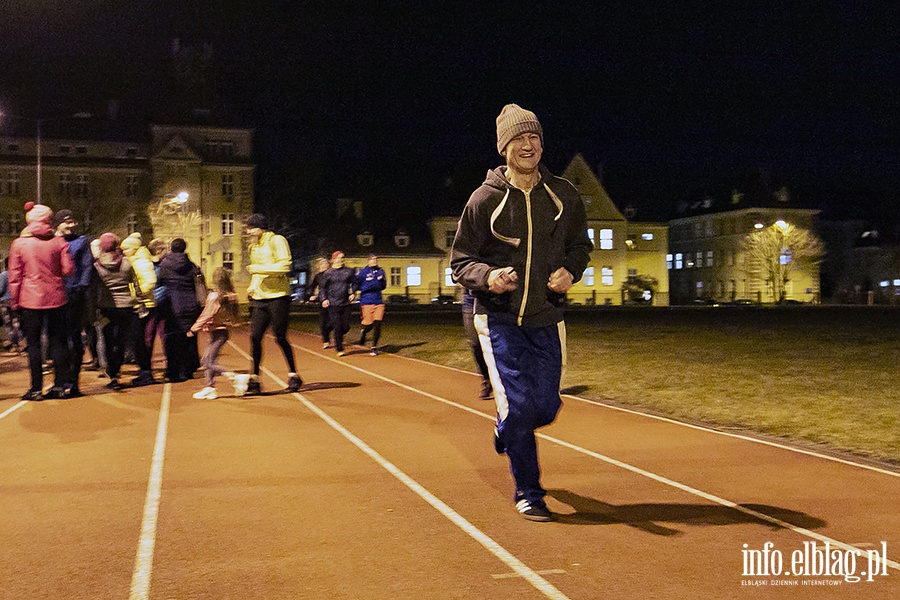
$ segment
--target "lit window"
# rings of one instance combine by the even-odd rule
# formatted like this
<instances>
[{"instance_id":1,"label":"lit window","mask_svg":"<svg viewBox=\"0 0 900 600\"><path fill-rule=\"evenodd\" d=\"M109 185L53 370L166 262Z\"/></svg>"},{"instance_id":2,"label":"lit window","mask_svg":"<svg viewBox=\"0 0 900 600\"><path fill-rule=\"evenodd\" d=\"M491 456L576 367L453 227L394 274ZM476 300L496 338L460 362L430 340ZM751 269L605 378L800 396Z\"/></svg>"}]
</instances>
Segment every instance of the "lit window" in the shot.
<instances>
[{"instance_id":1,"label":"lit window","mask_svg":"<svg viewBox=\"0 0 900 600\"><path fill-rule=\"evenodd\" d=\"M650 233L643 233L641 236L642 239L646 241L650 241L654 239L654 234Z\"/></svg>"},{"instance_id":2,"label":"lit window","mask_svg":"<svg viewBox=\"0 0 900 600\"><path fill-rule=\"evenodd\" d=\"M889 280L885 280L880 282L880 286L883 287L887 287L890 285L890 281Z\"/></svg>"},{"instance_id":3,"label":"lit window","mask_svg":"<svg viewBox=\"0 0 900 600\"><path fill-rule=\"evenodd\" d=\"M587 234L591 242L595 247L595 231L592 227L587 229Z\"/></svg>"},{"instance_id":4,"label":"lit window","mask_svg":"<svg viewBox=\"0 0 900 600\"><path fill-rule=\"evenodd\" d=\"M234 252L222 252L222 264L223 268L230 269L233 273L234 269Z\"/></svg>"},{"instance_id":5,"label":"lit window","mask_svg":"<svg viewBox=\"0 0 900 600\"><path fill-rule=\"evenodd\" d=\"M406 268L407 286L421 286L421 267L417 266L410 266Z\"/></svg>"},{"instance_id":6,"label":"lit window","mask_svg":"<svg viewBox=\"0 0 900 600\"><path fill-rule=\"evenodd\" d=\"M452 268L448 267L444 269L444 286L451 287L455 286L455 282L453 281L452 272Z\"/></svg>"},{"instance_id":7,"label":"lit window","mask_svg":"<svg viewBox=\"0 0 900 600\"><path fill-rule=\"evenodd\" d=\"M696 267L700 268L701 267L703 266L703 253L702 251L698 251L697 253L696 251Z\"/></svg>"},{"instance_id":8,"label":"lit window","mask_svg":"<svg viewBox=\"0 0 900 600\"><path fill-rule=\"evenodd\" d=\"M613 271L612 267L606 266L601 268L601 283L606 286L613 286Z\"/></svg>"},{"instance_id":9,"label":"lit window","mask_svg":"<svg viewBox=\"0 0 900 600\"><path fill-rule=\"evenodd\" d=\"M606 250L613 249L613 229L600 229L600 249Z\"/></svg>"},{"instance_id":10,"label":"lit window","mask_svg":"<svg viewBox=\"0 0 900 600\"><path fill-rule=\"evenodd\" d=\"M667 253L666 258L667 269L670 270L673 268L673 256L672 254L668 254Z\"/></svg>"},{"instance_id":11,"label":"lit window","mask_svg":"<svg viewBox=\"0 0 900 600\"><path fill-rule=\"evenodd\" d=\"M682 269L683 265L683 255L680 253L676 253L675 256L675 269Z\"/></svg>"},{"instance_id":12,"label":"lit window","mask_svg":"<svg viewBox=\"0 0 900 600\"><path fill-rule=\"evenodd\" d=\"M594 267L589 267L584 270L583 276L583 282L585 286L595 286Z\"/></svg>"},{"instance_id":13,"label":"lit window","mask_svg":"<svg viewBox=\"0 0 900 600\"><path fill-rule=\"evenodd\" d=\"M222 235L229 236L233 235L234 233L235 216L234 213L223 213L221 223L221 231Z\"/></svg>"},{"instance_id":14,"label":"lit window","mask_svg":"<svg viewBox=\"0 0 900 600\"><path fill-rule=\"evenodd\" d=\"M900 286L900 279L894 279L893 282L893 284L895 287Z\"/></svg>"},{"instance_id":15,"label":"lit window","mask_svg":"<svg viewBox=\"0 0 900 600\"><path fill-rule=\"evenodd\" d=\"M714 262L713 257L713 251L707 251L706 256L706 266L708 267L712 267Z\"/></svg>"},{"instance_id":16,"label":"lit window","mask_svg":"<svg viewBox=\"0 0 900 600\"><path fill-rule=\"evenodd\" d=\"M401 271L400 267L390 267L390 286L395 287L401 286Z\"/></svg>"}]
</instances>

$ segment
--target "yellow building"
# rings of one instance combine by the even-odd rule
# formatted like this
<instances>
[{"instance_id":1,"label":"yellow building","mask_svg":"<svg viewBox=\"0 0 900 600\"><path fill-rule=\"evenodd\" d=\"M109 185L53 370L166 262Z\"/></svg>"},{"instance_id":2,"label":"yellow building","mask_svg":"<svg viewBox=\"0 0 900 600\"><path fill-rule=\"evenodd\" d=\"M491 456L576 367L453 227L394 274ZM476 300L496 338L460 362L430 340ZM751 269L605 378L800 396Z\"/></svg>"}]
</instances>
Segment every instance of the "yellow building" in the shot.
<instances>
[{"instance_id":1,"label":"yellow building","mask_svg":"<svg viewBox=\"0 0 900 600\"><path fill-rule=\"evenodd\" d=\"M783 187L775 191L757 189L748 194L736 188L728 195L706 196L680 206L680 212L686 215L670 221L670 276L674 303L689 303L699 299L722 302L741 300L757 302L776 302L778 298L759 263L748 256L743 247L745 238L755 230L767 228L780 221L787 225L813 231L818 211L793 206L788 190ZM820 294L819 267L797 263L784 287L784 299L805 302L818 302Z\"/></svg>"}]
</instances>

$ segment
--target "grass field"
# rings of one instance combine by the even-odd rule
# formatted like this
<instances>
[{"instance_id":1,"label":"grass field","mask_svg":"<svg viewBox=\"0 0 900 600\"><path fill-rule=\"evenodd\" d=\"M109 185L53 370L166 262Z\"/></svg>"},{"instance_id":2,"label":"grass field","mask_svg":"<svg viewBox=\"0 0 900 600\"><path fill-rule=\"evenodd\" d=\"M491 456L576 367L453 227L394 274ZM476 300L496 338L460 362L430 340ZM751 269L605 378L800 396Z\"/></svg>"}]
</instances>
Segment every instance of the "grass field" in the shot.
<instances>
[{"instance_id":1,"label":"grass field","mask_svg":"<svg viewBox=\"0 0 900 600\"><path fill-rule=\"evenodd\" d=\"M618 308L580 309L567 313L569 364L563 383L566 392L589 398L642 409L687 420L814 444L822 449L848 452L900 465L900 310L872 307L689 307L628 309ZM435 310L401 311L388 309L382 341L386 351L468 370L474 370L457 311ZM301 314L296 320L296 328L312 333L318 331L313 314ZM358 329L355 325L346 341L356 340Z\"/></svg>"}]
</instances>

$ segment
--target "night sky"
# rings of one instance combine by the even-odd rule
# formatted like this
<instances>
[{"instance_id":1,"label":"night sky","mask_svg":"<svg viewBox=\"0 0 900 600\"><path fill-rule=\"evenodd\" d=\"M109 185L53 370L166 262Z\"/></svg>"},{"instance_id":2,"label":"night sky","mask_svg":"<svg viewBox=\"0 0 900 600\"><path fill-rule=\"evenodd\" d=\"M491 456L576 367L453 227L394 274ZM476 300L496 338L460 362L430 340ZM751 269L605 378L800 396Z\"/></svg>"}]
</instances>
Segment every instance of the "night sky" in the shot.
<instances>
[{"instance_id":1,"label":"night sky","mask_svg":"<svg viewBox=\"0 0 900 600\"><path fill-rule=\"evenodd\" d=\"M157 119L174 104L166 58L173 37L188 45L211 43L215 53L208 96L226 123L255 128L258 205L276 213L290 206L297 217L310 221L331 213L336 197L363 199L370 214L405 221L458 213L487 170L502 163L495 149L495 119L504 103L515 102L537 113L545 130L545 164L559 173L577 151L585 155L618 205L638 207L638 218L661 219L672 216L677 201L717 182L765 170L776 179L806 193L808 202L864 208L896 206L900 144L900 50L896 28L900 15L896 2L715 2L408 2L260 2L203 4L168 9L160 2L0 0L0 106L9 112L44 116L86 111L102 114L109 100L118 100L122 119Z\"/></svg>"}]
</instances>

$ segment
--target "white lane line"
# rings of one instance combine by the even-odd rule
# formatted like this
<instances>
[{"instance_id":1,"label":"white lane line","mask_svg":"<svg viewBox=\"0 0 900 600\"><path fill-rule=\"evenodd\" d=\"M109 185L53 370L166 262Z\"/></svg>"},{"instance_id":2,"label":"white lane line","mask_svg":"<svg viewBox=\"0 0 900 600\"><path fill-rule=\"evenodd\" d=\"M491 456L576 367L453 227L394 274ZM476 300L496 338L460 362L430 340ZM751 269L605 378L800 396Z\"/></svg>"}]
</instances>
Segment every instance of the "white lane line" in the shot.
<instances>
[{"instance_id":1,"label":"white lane line","mask_svg":"<svg viewBox=\"0 0 900 600\"><path fill-rule=\"evenodd\" d=\"M168 418L171 396L171 384L167 383L164 388L150 473L138 547L136 555L129 599L134 600L147 600L149 595L162 482L163 467L167 433Z\"/></svg>"},{"instance_id":2,"label":"white lane line","mask_svg":"<svg viewBox=\"0 0 900 600\"><path fill-rule=\"evenodd\" d=\"M11 414L16 410L29 403L30 402L24 401L20 401L2 413L0 413L0 420Z\"/></svg>"},{"instance_id":3,"label":"white lane line","mask_svg":"<svg viewBox=\"0 0 900 600\"><path fill-rule=\"evenodd\" d=\"M736 503L628 464L551 436L537 432L535 436L618 467L720 505L728 507L763 521L792 531L798 534L822 542L827 542L846 551L855 551L857 547L825 536L742 506ZM348 363L295 345L297 349L402 388L493 421L494 417L455 402L407 385ZM900 570L900 563L892 560L883 559L879 556L876 562L884 564L896 570Z\"/></svg>"},{"instance_id":4,"label":"white lane line","mask_svg":"<svg viewBox=\"0 0 900 600\"><path fill-rule=\"evenodd\" d=\"M900 477L900 471L894 471L883 468L785 444L741 434L719 430L709 427L678 420L672 417L667 417L627 408L569 394L562 394L563 397L577 401L637 416L644 417L709 433L751 442L842 464L868 470L895 477ZM480 374L458 368L400 355L389 355L396 358L432 366L481 378ZM317 353L311 352L317 355L324 356Z\"/></svg>"},{"instance_id":5,"label":"white lane line","mask_svg":"<svg viewBox=\"0 0 900 600\"><path fill-rule=\"evenodd\" d=\"M306 407L411 490L504 563L517 575L522 577L548 598L556 600L567 600L567 596L491 538L476 527L445 503L401 470L311 402L300 393L291 394ZM278 378L268 368L262 368L263 372L280 385L286 386L286 382ZM247 359L252 358L230 340L228 343Z\"/></svg>"}]
</instances>

